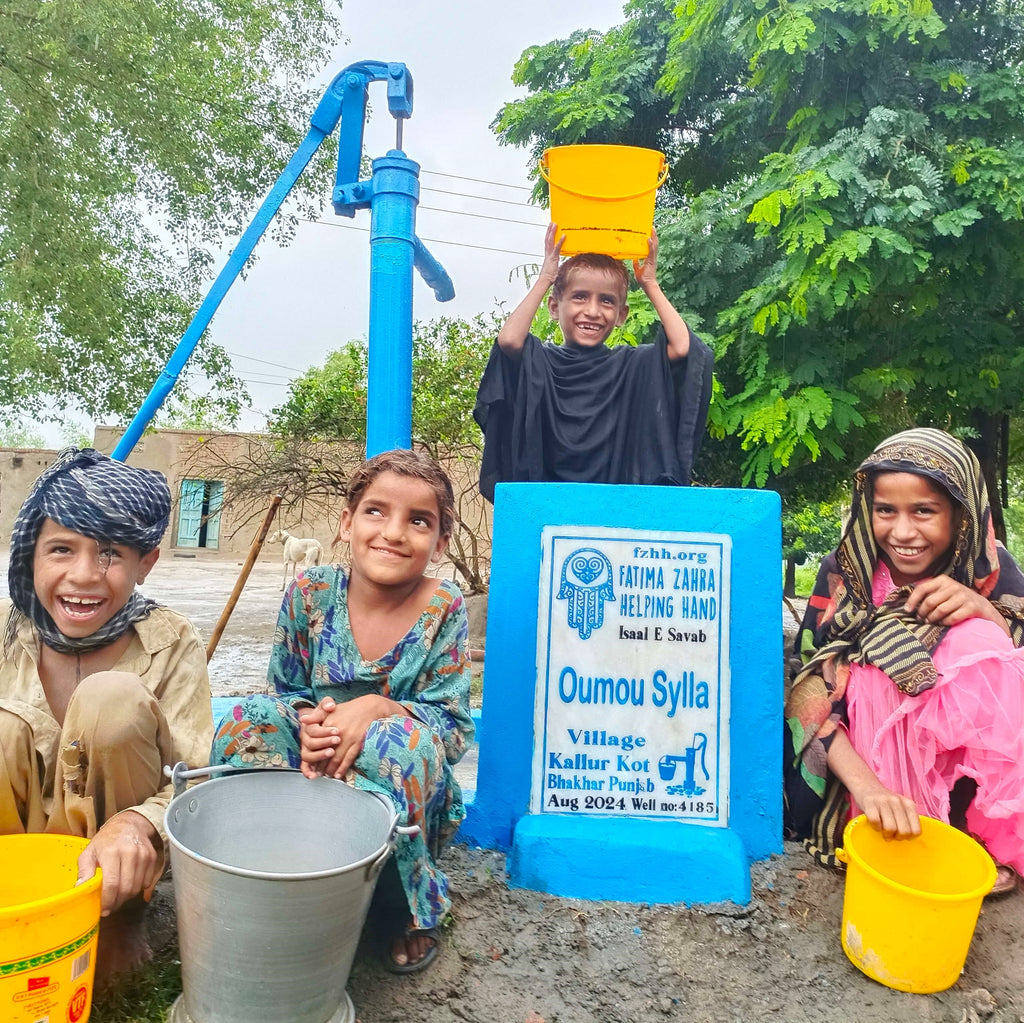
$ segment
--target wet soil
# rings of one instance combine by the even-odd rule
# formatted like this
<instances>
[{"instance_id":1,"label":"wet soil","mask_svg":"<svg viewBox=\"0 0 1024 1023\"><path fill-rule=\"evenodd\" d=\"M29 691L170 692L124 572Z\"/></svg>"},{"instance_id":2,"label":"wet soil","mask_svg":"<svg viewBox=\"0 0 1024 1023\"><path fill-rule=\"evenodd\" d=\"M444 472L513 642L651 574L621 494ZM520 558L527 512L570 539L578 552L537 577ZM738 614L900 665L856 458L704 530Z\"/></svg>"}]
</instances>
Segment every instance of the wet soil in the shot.
<instances>
[{"instance_id":1,"label":"wet soil","mask_svg":"<svg viewBox=\"0 0 1024 1023\"><path fill-rule=\"evenodd\" d=\"M844 877L815 865L798 845L787 844L784 854L752 866L753 898L748 906L687 907L585 902L508 888L503 855L455 845L442 861L450 874L454 905L441 956L426 973L402 977L387 973L380 964L372 927L364 937L349 986L361 1023L491 1023L632 1023L664 1020L760 1023L786 1021L879 1023L904 1019L929 1023L1020 1023L1024 1018L1024 894L985 904L963 975L949 991L929 996L891 991L864 976L845 958L840 942ZM224 695L261 690L280 595L281 562L266 555L255 568L210 665L214 693ZM209 636L236 580L241 563L200 558L163 557L143 590L192 617L205 638ZM166 881L151 916L157 945L172 937L171 895Z\"/></svg>"},{"instance_id":2,"label":"wet soil","mask_svg":"<svg viewBox=\"0 0 1024 1023\"><path fill-rule=\"evenodd\" d=\"M749 906L686 907L584 902L508 888L501 855L456 846L446 856L455 902L443 956L423 975L393 978L369 957L358 958L349 987L363 1023L515 1021L519 1023L628 1023L669 1020L715 1023L926 1021L930 1023L1017 1023L1024 1018L1024 965L1020 944L1024 921L1024 895L985 905L962 979L948 991L928 996L893 991L863 976L846 958L839 943L844 878L812 863L799 845L787 843L784 854L753 866L753 898Z\"/></svg>"}]
</instances>

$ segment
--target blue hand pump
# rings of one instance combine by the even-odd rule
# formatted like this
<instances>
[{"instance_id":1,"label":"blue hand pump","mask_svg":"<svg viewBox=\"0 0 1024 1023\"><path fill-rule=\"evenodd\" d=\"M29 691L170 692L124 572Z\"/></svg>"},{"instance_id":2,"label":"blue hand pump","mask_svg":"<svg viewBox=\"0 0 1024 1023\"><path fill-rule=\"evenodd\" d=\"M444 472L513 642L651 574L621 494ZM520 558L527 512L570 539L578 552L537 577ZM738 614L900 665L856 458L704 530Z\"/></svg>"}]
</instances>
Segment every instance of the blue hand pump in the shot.
<instances>
[{"instance_id":1,"label":"blue hand pump","mask_svg":"<svg viewBox=\"0 0 1024 1023\"><path fill-rule=\"evenodd\" d=\"M454 298L454 288L448 275L415 235L415 216L419 193L419 165L402 152L402 129L413 108L413 80L405 64L363 60L346 68L333 79L310 120L310 129L230 255L155 384L113 452L112 458L124 461L173 388L213 316L273 218L319 146L340 122L338 164L332 199L336 214L354 218L356 209L371 208L371 249L367 457L392 448L407 448L411 446L412 314L412 272L414 265L441 303ZM359 181L368 86L376 81L386 81L388 109L397 122L396 148L374 161L371 179Z\"/></svg>"}]
</instances>

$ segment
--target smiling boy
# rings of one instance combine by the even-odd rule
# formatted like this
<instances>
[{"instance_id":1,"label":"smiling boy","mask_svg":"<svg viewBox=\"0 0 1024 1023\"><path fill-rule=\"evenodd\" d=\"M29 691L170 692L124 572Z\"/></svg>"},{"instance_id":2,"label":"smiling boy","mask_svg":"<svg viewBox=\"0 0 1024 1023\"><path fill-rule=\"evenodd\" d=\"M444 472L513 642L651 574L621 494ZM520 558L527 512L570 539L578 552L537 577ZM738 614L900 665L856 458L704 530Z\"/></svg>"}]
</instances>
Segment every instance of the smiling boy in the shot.
<instances>
[{"instance_id":1,"label":"smiling boy","mask_svg":"<svg viewBox=\"0 0 1024 1023\"><path fill-rule=\"evenodd\" d=\"M0 663L0 834L48 833L80 836L91 840L77 861L80 881L102 868L102 914L97 969L99 984L147 959L143 911L165 864L164 816L172 789L162 767L182 759L194 765L206 763L212 728L209 685L204 648L187 618L142 596L136 589L154 567L171 509L169 488L162 474L125 465L91 449L68 449L39 477L20 511L12 535L8 580L12 601L0 603L6 627Z\"/></svg>"},{"instance_id":2,"label":"smiling boy","mask_svg":"<svg viewBox=\"0 0 1024 1023\"><path fill-rule=\"evenodd\" d=\"M656 281L657 234L652 235L646 260L633 262L635 278L656 311L662 326L653 345L607 347L606 340L628 315L628 277L622 262L598 253L581 254L559 264L563 239L553 223L546 233L544 262L532 288L501 327L479 388L474 415L484 434L485 443L480 482L481 494L493 501L495 483L507 481L551 481L688 485L704 431L711 390L713 356L709 348L691 332ZM564 344L543 344L528 330L549 288L548 310L561 329Z\"/></svg>"}]
</instances>

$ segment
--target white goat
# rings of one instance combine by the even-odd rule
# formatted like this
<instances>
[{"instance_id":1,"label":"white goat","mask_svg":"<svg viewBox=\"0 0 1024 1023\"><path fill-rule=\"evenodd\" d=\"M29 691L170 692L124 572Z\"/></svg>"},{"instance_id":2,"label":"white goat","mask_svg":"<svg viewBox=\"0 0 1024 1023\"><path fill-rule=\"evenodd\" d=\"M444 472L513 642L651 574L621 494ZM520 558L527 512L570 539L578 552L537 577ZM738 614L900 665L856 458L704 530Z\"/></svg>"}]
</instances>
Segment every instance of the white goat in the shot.
<instances>
[{"instance_id":1,"label":"white goat","mask_svg":"<svg viewBox=\"0 0 1024 1023\"><path fill-rule=\"evenodd\" d=\"M289 565L294 579L300 560L303 570L319 564L323 556L323 548L321 543L313 538L302 538L294 536L284 529L278 529L267 538L267 543L284 543L283 551L284 573L281 590L283 591L287 582Z\"/></svg>"}]
</instances>

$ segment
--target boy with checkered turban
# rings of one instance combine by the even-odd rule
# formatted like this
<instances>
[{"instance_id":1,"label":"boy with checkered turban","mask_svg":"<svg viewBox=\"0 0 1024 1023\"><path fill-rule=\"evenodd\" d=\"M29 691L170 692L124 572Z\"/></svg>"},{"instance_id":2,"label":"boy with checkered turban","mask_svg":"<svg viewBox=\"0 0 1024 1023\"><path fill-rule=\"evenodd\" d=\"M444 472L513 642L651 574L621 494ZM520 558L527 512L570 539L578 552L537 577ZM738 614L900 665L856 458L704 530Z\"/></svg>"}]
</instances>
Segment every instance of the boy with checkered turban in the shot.
<instances>
[{"instance_id":1,"label":"boy with checkered turban","mask_svg":"<svg viewBox=\"0 0 1024 1023\"><path fill-rule=\"evenodd\" d=\"M69 448L39 477L21 509L12 534L9 573L10 601L0 605L6 626L0 672L0 834L49 832L91 839L79 860L79 879L89 878L99 866L103 873L99 977L137 967L147 957L142 912L166 863L163 817L172 793L161 768L179 760L205 765L212 731L209 683L203 646L189 620L135 591L156 563L172 505L163 474L128 466L94 450Z\"/></svg>"}]
</instances>

